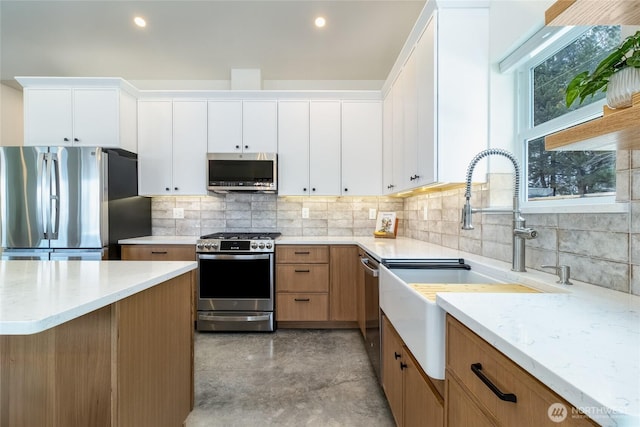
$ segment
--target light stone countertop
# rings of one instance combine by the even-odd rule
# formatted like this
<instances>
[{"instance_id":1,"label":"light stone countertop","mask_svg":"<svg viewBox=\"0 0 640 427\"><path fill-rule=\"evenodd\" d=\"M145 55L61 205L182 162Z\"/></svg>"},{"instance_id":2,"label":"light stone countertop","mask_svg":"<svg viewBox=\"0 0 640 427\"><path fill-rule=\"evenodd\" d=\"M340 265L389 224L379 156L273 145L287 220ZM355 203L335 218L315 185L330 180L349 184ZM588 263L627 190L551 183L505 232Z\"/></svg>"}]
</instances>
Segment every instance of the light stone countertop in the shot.
<instances>
[{"instance_id":1,"label":"light stone countertop","mask_svg":"<svg viewBox=\"0 0 640 427\"><path fill-rule=\"evenodd\" d=\"M0 335L26 335L41 332L123 299L127 297L197 268L197 262L177 261L160 262L142 261L34 261L10 260L0 262Z\"/></svg>"},{"instance_id":2,"label":"light stone countertop","mask_svg":"<svg viewBox=\"0 0 640 427\"><path fill-rule=\"evenodd\" d=\"M298 237L282 236L275 244L357 244L379 261L395 259L462 258L475 270L508 283L519 283L531 286L548 293L525 294L441 293L437 295L437 304L569 402L589 415L597 422L605 426L640 426L640 297L611 290L573 280L574 286L557 286L556 275L530 269L524 273L512 272L508 263L408 238L383 239L364 236L344 237L338 236Z\"/></svg>"}]
</instances>

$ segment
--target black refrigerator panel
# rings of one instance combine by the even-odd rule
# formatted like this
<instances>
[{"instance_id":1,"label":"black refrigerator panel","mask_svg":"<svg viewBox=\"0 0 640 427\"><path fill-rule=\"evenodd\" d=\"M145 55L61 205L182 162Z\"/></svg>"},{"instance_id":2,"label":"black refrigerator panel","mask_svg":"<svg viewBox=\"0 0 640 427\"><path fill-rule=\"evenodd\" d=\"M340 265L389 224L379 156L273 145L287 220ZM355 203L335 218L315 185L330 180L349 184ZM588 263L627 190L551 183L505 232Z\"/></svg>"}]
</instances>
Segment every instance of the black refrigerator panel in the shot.
<instances>
[{"instance_id":1,"label":"black refrigerator panel","mask_svg":"<svg viewBox=\"0 0 640 427\"><path fill-rule=\"evenodd\" d=\"M121 150L110 149L106 151L108 158L107 174L108 178L108 246L107 259L121 259L121 251L117 240L151 235L151 198L138 196L138 177L137 158L135 154Z\"/></svg>"}]
</instances>

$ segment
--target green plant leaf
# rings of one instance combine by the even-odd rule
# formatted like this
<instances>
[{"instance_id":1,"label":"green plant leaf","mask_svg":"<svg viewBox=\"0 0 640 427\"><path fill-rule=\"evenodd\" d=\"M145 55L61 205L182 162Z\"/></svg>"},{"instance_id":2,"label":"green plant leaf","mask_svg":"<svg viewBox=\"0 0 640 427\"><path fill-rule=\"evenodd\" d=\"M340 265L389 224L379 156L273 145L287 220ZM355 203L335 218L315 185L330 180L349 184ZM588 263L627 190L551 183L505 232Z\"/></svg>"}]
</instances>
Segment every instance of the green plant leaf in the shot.
<instances>
[{"instance_id":1,"label":"green plant leaf","mask_svg":"<svg viewBox=\"0 0 640 427\"><path fill-rule=\"evenodd\" d=\"M570 82L567 87L566 92L566 105L568 109L580 94L581 92L581 88L586 77L590 74L586 71L575 76Z\"/></svg>"}]
</instances>

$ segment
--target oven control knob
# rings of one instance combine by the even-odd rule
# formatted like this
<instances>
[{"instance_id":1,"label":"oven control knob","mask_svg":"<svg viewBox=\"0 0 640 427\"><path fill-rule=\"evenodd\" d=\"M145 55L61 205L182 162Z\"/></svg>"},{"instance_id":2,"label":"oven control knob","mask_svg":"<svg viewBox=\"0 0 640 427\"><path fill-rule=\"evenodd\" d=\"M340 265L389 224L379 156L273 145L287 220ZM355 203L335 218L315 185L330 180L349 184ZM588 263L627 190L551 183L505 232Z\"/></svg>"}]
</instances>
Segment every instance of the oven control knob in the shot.
<instances>
[{"instance_id":1,"label":"oven control knob","mask_svg":"<svg viewBox=\"0 0 640 427\"><path fill-rule=\"evenodd\" d=\"M199 243L195 246L197 246L197 249L203 249L204 247L205 246L201 243Z\"/></svg>"},{"instance_id":2,"label":"oven control knob","mask_svg":"<svg viewBox=\"0 0 640 427\"><path fill-rule=\"evenodd\" d=\"M218 248L218 246L219 246L217 242L212 243L211 245L214 250Z\"/></svg>"},{"instance_id":3,"label":"oven control knob","mask_svg":"<svg viewBox=\"0 0 640 427\"><path fill-rule=\"evenodd\" d=\"M272 245L269 241L267 244L266 242L266 247L267 249L271 249L272 247Z\"/></svg>"},{"instance_id":4,"label":"oven control knob","mask_svg":"<svg viewBox=\"0 0 640 427\"><path fill-rule=\"evenodd\" d=\"M211 249L212 245L211 243L206 243L205 246L206 249Z\"/></svg>"},{"instance_id":5,"label":"oven control knob","mask_svg":"<svg viewBox=\"0 0 640 427\"><path fill-rule=\"evenodd\" d=\"M252 249L256 249L258 246L259 245L255 242L251 242L251 247Z\"/></svg>"},{"instance_id":6,"label":"oven control knob","mask_svg":"<svg viewBox=\"0 0 640 427\"><path fill-rule=\"evenodd\" d=\"M260 249L264 249L265 245L262 241L260 244L259 242L259 247Z\"/></svg>"}]
</instances>

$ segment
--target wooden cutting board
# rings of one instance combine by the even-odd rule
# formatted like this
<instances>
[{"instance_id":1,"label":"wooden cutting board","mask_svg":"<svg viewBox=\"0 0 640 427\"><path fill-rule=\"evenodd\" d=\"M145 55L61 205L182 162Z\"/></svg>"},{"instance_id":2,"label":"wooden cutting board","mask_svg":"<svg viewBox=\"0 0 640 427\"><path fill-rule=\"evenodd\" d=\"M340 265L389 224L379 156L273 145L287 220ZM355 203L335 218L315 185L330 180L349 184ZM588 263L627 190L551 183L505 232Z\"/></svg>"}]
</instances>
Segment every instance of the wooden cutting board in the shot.
<instances>
[{"instance_id":1,"label":"wooden cutting board","mask_svg":"<svg viewBox=\"0 0 640 427\"><path fill-rule=\"evenodd\" d=\"M540 291L518 284L443 284L409 283L410 286L429 300L435 302L436 298L436 293L441 292L472 292L495 293L537 293Z\"/></svg>"}]
</instances>

